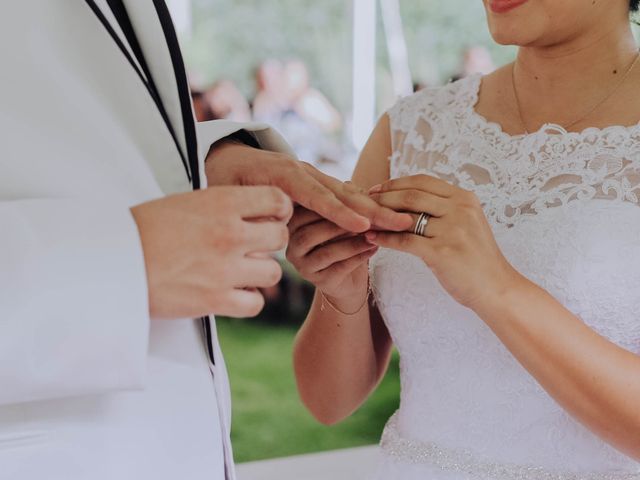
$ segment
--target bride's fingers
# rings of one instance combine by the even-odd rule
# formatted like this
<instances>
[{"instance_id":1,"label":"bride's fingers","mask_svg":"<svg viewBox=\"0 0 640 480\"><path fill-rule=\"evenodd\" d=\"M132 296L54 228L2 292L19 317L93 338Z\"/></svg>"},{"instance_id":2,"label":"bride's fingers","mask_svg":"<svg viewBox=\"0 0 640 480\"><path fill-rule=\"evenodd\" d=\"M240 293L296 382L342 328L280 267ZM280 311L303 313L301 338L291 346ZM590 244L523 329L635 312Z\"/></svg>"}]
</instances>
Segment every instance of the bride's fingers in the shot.
<instances>
[{"instance_id":1,"label":"bride's fingers","mask_svg":"<svg viewBox=\"0 0 640 480\"><path fill-rule=\"evenodd\" d=\"M324 243L349 233L337 225L327 221L321 220L314 223L308 224L300 228L291 235L287 252L295 257L300 258L305 256L314 249Z\"/></svg>"},{"instance_id":2,"label":"bride's fingers","mask_svg":"<svg viewBox=\"0 0 640 480\"><path fill-rule=\"evenodd\" d=\"M379 247L375 247L371 249L346 260L332 265L316 274L317 277L322 277L331 278L332 284L339 285L352 273L366 263L371 257L377 253Z\"/></svg>"},{"instance_id":3,"label":"bride's fingers","mask_svg":"<svg viewBox=\"0 0 640 480\"><path fill-rule=\"evenodd\" d=\"M321 271L335 264L349 259L353 257L372 250L377 247L369 243L362 235L333 242L325 246L320 247L308 254L305 258L306 269L313 273Z\"/></svg>"},{"instance_id":4,"label":"bride's fingers","mask_svg":"<svg viewBox=\"0 0 640 480\"><path fill-rule=\"evenodd\" d=\"M355 212L367 218L370 222L370 226L375 225L381 228L393 231L401 231L405 229L410 219L406 215L381 206L372 200L367 194L367 192L351 182L341 182L332 177L326 175L316 169L311 168L307 170L313 176L322 184L330 188L339 200ZM351 232L358 233L364 231L355 229ZM327 216L332 220L331 216Z\"/></svg>"},{"instance_id":5,"label":"bride's fingers","mask_svg":"<svg viewBox=\"0 0 640 480\"><path fill-rule=\"evenodd\" d=\"M426 237L431 238L443 235L446 228L445 220L437 217L430 217L428 220L427 225L422 236ZM420 215L412 213L413 223L411 229L406 232L412 233L414 232L417 222L419 219Z\"/></svg>"},{"instance_id":6,"label":"bride's fingers","mask_svg":"<svg viewBox=\"0 0 640 480\"><path fill-rule=\"evenodd\" d=\"M369 193L385 193L391 191L412 189L416 189L428 192L446 198L453 196L459 189L453 186L441 179L429 175L419 174L390 180L382 184L374 186L370 189Z\"/></svg>"},{"instance_id":7,"label":"bride's fingers","mask_svg":"<svg viewBox=\"0 0 640 480\"><path fill-rule=\"evenodd\" d=\"M288 224L288 228L291 234L294 234L298 230L304 226L318 221L322 219L320 215L313 211L309 210L304 207L300 206L296 206L294 209L294 213L291 219Z\"/></svg>"},{"instance_id":8,"label":"bride's fingers","mask_svg":"<svg viewBox=\"0 0 640 480\"><path fill-rule=\"evenodd\" d=\"M403 211L419 213L424 212L436 217L440 217L445 215L449 208L450 201L434 194L415 189L408 189L406 190L392 191L384 193L372 194L371 197L382 205L397 211Z\"/></svg>"},{"instance_id":9,"label":"bride's fingers","mask_svg":"<svg viewBox=\"0 0 640 480\"><path fill-rule=\"evenodd\" d=\"M383 232L368 232L364 235L368 241L375 245L412 254L423 259L429 265L434 257L434 248L432 244L434 240L409 233Z\"/></svg>"}]
</instances>

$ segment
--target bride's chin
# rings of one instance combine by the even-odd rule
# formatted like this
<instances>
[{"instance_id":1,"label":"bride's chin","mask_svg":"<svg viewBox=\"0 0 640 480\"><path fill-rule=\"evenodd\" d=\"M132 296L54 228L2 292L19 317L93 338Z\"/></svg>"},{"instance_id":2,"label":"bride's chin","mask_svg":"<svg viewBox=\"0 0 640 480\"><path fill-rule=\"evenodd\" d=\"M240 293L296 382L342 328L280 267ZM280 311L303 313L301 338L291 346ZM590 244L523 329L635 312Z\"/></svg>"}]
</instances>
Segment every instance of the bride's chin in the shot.
<instances>
[{"instance_id":1,"label":"bride's chin","mask_svg":"<svg viewBox=\"0 0 640 480\"><path fill-rule=\"evenodd\" d=\"M527 34L526 32L509 30L495 29L497 30L491 30L491 34L494 41L498 44L505 46L510 46L523 47L534 46L542 44L538 36L532 33Z\"/></svg>"},{"instance_id":2,"label":"bride's chin","mask_svg":"<svg viewBox=\"0 0 640 480\"><path fill-rule=\"evenodd\" d=\"M549 33L542 22L536 21L532 19L525 20L520 18L516 19L509 19L505 18L499 19L490 18L488 24L490 33L494 41L500 45L517 46L534 46L546 44L549 39Z\"/></svg>"}]
</instances>

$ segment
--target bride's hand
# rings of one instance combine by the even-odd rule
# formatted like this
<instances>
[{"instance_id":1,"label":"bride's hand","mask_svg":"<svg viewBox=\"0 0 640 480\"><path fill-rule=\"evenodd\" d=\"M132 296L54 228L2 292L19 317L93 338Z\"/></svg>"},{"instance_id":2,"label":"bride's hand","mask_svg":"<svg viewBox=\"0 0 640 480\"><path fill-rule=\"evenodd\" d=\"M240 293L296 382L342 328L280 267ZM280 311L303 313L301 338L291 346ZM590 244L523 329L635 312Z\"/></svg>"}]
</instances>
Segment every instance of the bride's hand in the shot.
<instances>
[{"instance_id":1,"label":"bride's hand","mask_svg":"<svg viewBox=\"0 0 640 480\"><path fill-rule=\"evenodd\" d=\"M432 271L443 287L458 302L474 310L500 295L521 277L502 255L478 199L473 193L451 185L444 181L428 175L417 175L392 180L371 189L369 194L382 205L396 210L418 214L424 212L431 215L424 236L417 236L412 233L370 232L366 234L368 240L377 245L413 254L421 258Z\"/></svg>"},{"instance_id":2,"label":"bride's hand","mask_svg":"<svg viewBox=\"0 0 640 480\"><path fill-rule=\"evenodd\" d=\"M368 259L375 254L377 247L367 241L362 234L353 234L307 209L298 205L289 224L290 239L286 254L287 258L304 278L312 283L333 301L341 304L345 309L362 302L368 288Z\"/></svg>"}]
</instances>

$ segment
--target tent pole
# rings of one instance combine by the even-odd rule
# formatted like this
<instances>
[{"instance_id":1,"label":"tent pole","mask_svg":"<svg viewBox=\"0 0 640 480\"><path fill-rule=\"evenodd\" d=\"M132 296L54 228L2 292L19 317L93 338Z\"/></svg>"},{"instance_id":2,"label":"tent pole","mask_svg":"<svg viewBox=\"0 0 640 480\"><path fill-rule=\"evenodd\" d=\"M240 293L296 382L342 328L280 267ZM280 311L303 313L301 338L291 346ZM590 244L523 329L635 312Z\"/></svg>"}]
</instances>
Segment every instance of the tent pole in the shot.
<instances>
[{"instance_id":1,"label":"tent pole","mask_svg":"<svg viewBox=\"0 0 640 480\"><path fill-rule=\"evenodd\" d=\"M375 85L376 75L376 0L353 0L353 7L353 100L352 139L353 143L358 150L362 149L374 126L376 97Z\"/></svg>"},{"instance_id":2,"label":"tent pole","mask_svg":"<svg viewBox=\"0 0 640 480\"><path fill-rule=\"evenodd\" d=\"M413 90L413 83L409 63L407 46L403 28L399 0L380 0L384 28L394 88L395 96L405 96L411 94Z\"/></svg>"}]
</instances>

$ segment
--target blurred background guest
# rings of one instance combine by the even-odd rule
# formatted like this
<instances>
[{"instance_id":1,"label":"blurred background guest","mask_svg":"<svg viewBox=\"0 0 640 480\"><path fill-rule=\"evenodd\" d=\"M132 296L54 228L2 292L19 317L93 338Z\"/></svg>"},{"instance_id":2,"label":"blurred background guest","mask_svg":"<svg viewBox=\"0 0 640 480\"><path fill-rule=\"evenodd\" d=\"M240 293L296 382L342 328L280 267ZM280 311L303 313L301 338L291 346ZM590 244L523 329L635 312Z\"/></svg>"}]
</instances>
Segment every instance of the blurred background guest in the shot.
<instances>
[{"instance_id":1,"label":"blurred background guest","mask_svg":"<svg viewBox=\"0 0 640 480\"><path fill-rule=\"evenodd\" d=\"M195 87L191 87L191 95L195 117L199 122L206 121L213 119L213 115L206 100L205 93Z\"/></svg>"},{"instance_id":2,"label":"blurred background guest","mask_svg":"<svg viewBox=\"0 0 640 480\"><path fill-rule=\"evenodd\" d=\"M252 119L249 103L245 97L235 84L235 83L227 79L223 79L216 82L208 89L204 93L204 99L211 115L210 120L215 120L222 119L240 122L248 122Z\"/></svg>"},{"instance_id":3,"label":"blurred background guest","mask_svg":"<svg viewBox=\"0 0 640 480\"><path fill-rule=\"evenodd\" d=\"M486 75L494 71L496 68L490 52L485 46L476 45L467 48L463 54L463 61L462 74L465 76L469 76L475 74L479 74Z\"/></svg>"},{"instance_id":4,"label":"blurred background guest","mask_svg":"<svg viewBox=\"0 0 640 480\"><path fill-rule=\"evenodd\" d=\"M252 118L249 102L232 80L222 79L205 89L200 89L196 86L192 86L191 93L195 116L198 121L221 120L230 120L240 122L249 122Z\"/></svg>"},{"instance_id":5,"label":"blurred background guest","mask_svg":"<svg viewBox=\"0 0 640 480\"><path fill-rule=\"evenodd\" d=\"M318 127L324 132L329 133L334 133L341 127L342 123L341 115L324 94L311 86L309 72L307 66L301 60L291 60L285 64L284 71L284 86L290 108L305 121Z\"/></svg>"},{"instance_id":6,"label":"blurred background guest","mask_svg":"<svg viewBox=\"0 0 640 480\"><path fill-rule=\"evenodd\" d=\"M476 44L475 46L467 47L462 55L460 71L452 76L451 80L455 81L471 75L478 74L486 75L494 71L496 68L491 54L487 48Z\"/></svg>"},{"instance_id":7,"label":"blurred background guest","mask_svg":"<svg viewBox=\"0 0 640 480\"><path fill-rule=\"evenodd\" d=\"M255 75L256 91L252 106L253 116L256 121L261 121L272 124L279 123L284 113L289 107L289 98L285 82L284 69L283 63L277 59L267 59L258 65L255 71Z\"/></svg>"}]
</instances>

